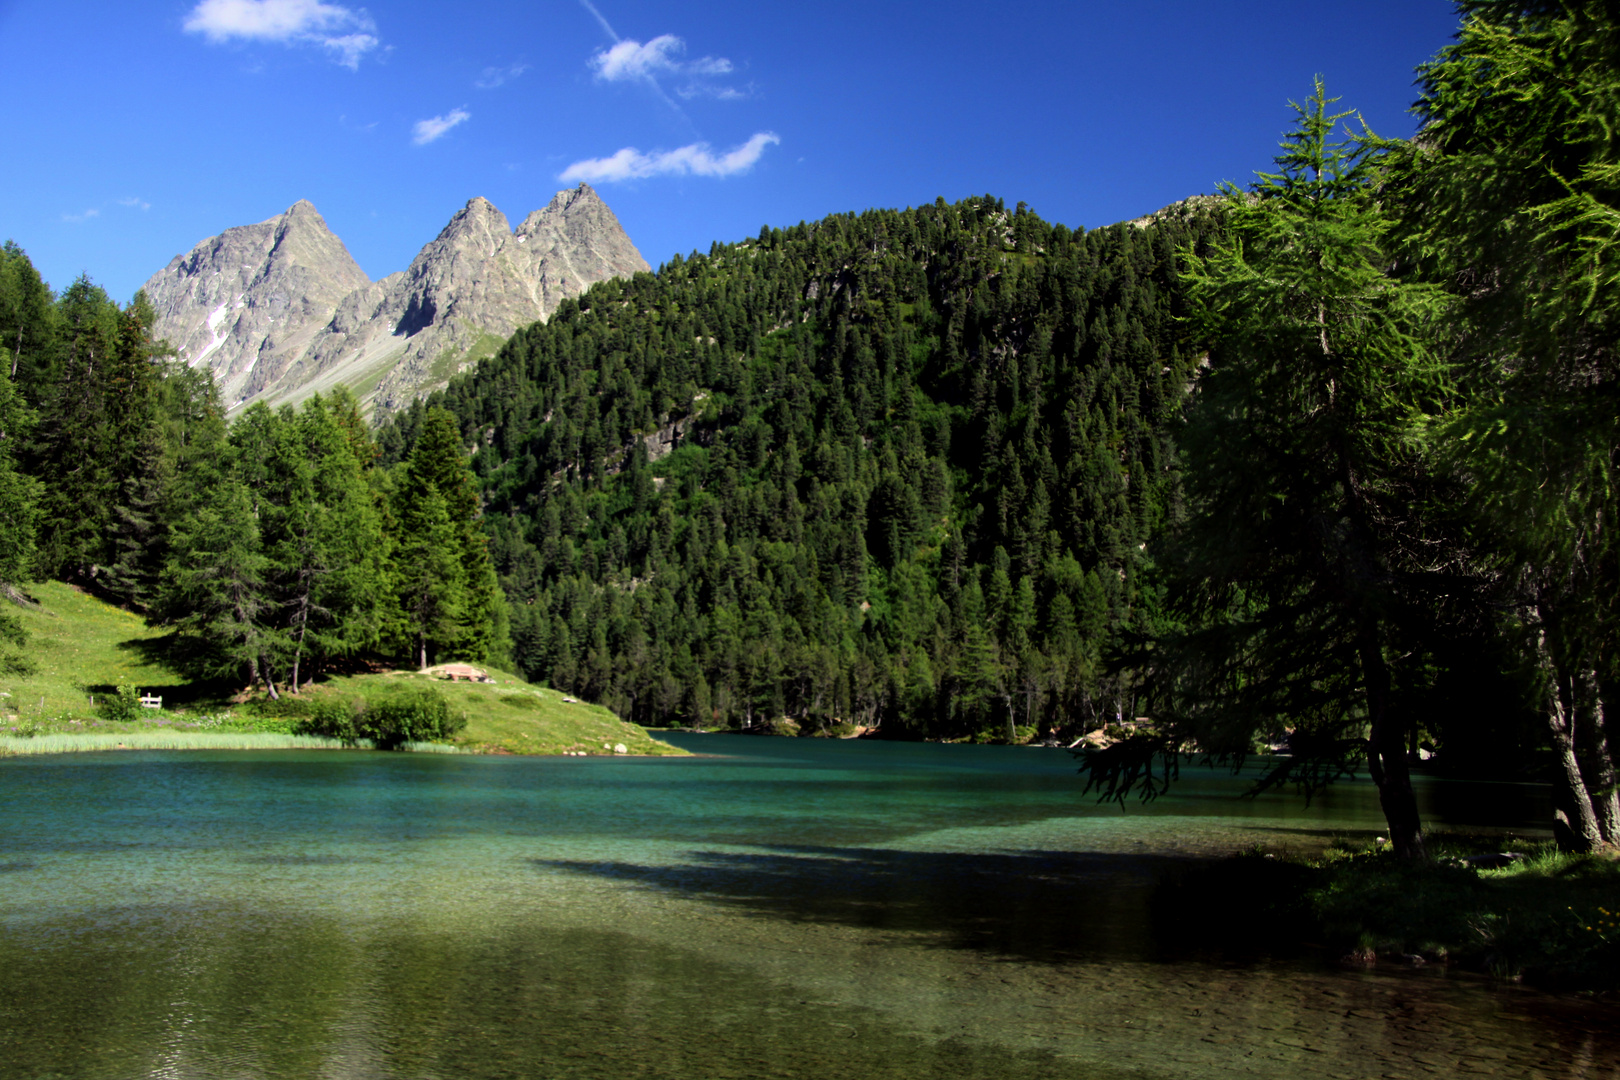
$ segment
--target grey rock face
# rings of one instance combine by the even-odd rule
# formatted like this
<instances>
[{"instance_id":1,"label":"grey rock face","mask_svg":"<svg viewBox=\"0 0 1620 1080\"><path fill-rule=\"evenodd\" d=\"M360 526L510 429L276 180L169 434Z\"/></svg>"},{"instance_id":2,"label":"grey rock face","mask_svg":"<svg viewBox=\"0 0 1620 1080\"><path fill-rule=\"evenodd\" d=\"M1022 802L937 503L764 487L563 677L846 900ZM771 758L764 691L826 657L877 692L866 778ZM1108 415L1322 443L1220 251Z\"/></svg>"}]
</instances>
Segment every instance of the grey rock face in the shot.
<instances>
[{"instance_id":1,"label":"grey rock face","mask_svg":"<svg viewBox=\"0 0 1620 1080\"><path fill-rule=\"evenodd\" d=\"M390 411L444 384L451 375L493 351L519 327L548 318L561 302L599 281L650 269L604 202L584 183L527 216L514 233L503 214L482 197L471 200L403 271L371 283L307 201L270 221L228 230L178 257L144 286L158 313L157 335L169 339L187 363L208 365L231 409L259 400L290 403L342 383L382 412Z\"/></svg>"}]
</instances>

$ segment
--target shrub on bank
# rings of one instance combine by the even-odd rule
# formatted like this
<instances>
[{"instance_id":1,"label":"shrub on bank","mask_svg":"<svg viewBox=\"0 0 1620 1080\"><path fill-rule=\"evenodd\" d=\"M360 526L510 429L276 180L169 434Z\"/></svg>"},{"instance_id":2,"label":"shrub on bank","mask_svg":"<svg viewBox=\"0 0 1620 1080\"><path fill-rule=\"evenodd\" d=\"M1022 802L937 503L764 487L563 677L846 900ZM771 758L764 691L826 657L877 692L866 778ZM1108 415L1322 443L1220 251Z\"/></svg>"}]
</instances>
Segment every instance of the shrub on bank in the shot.
<instances>
[{"instance_id":1,"label":"shrub on bank","mask_svg":"<svg viewBox=\"0 0 1620 1080\"><path fill-rule=\"evenodd\" d=\"M105 695L97 706L97 712L103 719L117 723L130 723L140 718L142 710L139 692L134 686L117 685L113 694Z\"/></svg>"},{"instance_id":2,"label":"shrub on bank","mask_svg":"<svg viewBox=\"0 0 1620 1080\"><path fill-rule=\"evenodd\" d=\"M338 738L351 744L367 738L379 749L397 749L405 743L448 742L467 727L466 715L453 708L444 696L432 688L422 688L396 694L379 700L324 698L308 703L296 729L298 733Z\"/></svg>"},{"instance_id":3,"label":"shrub on bank","mask_svg":"<svg viewBox=\"0 0 1620 1080\"><path fill-rule=\"evenodd\" d=\"M1440 839L1434 862L1414 865L1387 851L1332 851L1315 858L1287 858L1256 851L1165 880L1154 897L1154 912L1164 938L1182 947L1241 953L1286 953L1314 947L1333 957L1359 962L1446 963L1512 980L1523 978L1545 986L1620 990L1620 858L1559 853L1549 845L1520 845L1503 867L1466 863L1481 844Z\"/></svg>"}]
</instances>

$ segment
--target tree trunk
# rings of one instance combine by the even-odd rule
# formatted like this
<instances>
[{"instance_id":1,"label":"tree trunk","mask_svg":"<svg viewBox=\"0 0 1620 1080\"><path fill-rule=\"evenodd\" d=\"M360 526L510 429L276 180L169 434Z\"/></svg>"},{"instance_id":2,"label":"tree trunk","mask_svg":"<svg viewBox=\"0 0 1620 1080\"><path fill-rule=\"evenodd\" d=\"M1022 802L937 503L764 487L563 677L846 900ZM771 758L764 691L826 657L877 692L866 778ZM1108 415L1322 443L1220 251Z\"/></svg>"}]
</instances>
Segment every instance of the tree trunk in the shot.
<instances>
[{"instance_id":1,"label":"tree trunk","mask_svg":"<svg viewBox=\"0 0 1620 1080\"><path fill-rule=\"evenodd\" d=\"M1594 679L1594 690L1591 700L1591 729L1593 733L1590 778L1595 795L1596 810L1603 839L1611 847L1620 846L1620 787L1614 759L1607 740L1605 702L1602 685Z\"/></svg>"},{"instance_id":2,"label":"tree trunk","mask_svg":"<svg viewBox=\"0 0 1620 1080\"><path fill-rule=\"evenodd\" d=\"M1576 699L1579 711L1574 734L1575 752L1596 820L1601 844L1613 847L1620 839L1620 794L1616 790L1616 771L1607 740L1603 700L1596 672L1586 666L1577 681Z\"/></svg>"},{"instance_id":3,"label":"tree trunk","mask_svg":"<svg viewBox=\"0 0 1620 1080\"><path fill-rule=\"evenodd\" d=\"M1574 680L1563 676L1551 655L1544 624L1537 637L1538 661L1550 684L1546 717L1553 746L1558 762L1553 781L1554 835L1560 850L1579 852L1593 851L1602 846L1603 837L1591 796L1582 773L1576 749L1576 720L1578 711Z\"/></svg>"},{"instance_id":4,"label":"tree trunk","mask_svg":"<svg viewBox=\"0 0 1620 1080\"><path fill-rule=\"evenodd\" d=\"M270 700L279 700L280 696L275 687L272 669L261 655L258 662L267 691Z\"/></svg>"},{"instance_id":5,"label":"tree trunk","mask_svg":"<svg viewBox=\"0 0 1620 1080\"><path fill-rule=\"evenodd\" d=\"M1403 859L1418 861L1427 860L1420 815L1411 781L1402 726L1390 711L1390 678L1374 624L1369 624L1359 634L1358 649L1366 688L1370 727L1368 750L1369 771L1379 791L1380 803L1388 824L1390 841L1396 854Z\"/></svg>"},{"instance_id":6,"label":"tree trunk","mask_svg":"<svg viewBox=\"0 0 1620 1080\"><path fill-rule=\"evenodd\" d=\"M299 602L298 627L291 670L291 692L295 695L299 693L300 681L300 668L304 641L307 628L308 610L308 594L306 590L301 596Z\"/></svg>"}]
</instances>

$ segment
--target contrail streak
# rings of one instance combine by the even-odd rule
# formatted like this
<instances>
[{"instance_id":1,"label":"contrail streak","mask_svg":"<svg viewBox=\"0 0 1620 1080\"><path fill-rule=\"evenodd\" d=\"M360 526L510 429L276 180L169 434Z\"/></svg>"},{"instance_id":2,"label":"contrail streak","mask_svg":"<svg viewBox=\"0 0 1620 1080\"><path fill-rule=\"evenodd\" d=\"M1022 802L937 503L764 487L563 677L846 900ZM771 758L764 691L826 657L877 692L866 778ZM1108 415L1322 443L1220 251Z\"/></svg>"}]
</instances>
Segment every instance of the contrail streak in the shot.
<instances>
[{"instance_id":1,"label":"contrail streak","mask_svg":"<svg viewBox=\"0 0 1620 1080\"><path fill-rule=\"evenodd\" d=\"M616 43L620 42L620 37L590 0L579 0L583 6L598 22L610 38Z\"/></svg>"}]
</instances>

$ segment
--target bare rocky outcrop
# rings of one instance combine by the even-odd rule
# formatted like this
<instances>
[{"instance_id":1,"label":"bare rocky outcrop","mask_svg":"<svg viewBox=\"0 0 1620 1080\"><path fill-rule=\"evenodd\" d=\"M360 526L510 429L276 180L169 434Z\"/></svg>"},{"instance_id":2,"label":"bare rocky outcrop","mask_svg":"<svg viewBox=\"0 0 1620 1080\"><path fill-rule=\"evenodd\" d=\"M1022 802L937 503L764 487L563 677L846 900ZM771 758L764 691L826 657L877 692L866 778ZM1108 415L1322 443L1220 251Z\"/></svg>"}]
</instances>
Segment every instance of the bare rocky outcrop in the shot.
<instances>
[{"instance_id":1,"label":"bare rocky outcrop","mask_svg":"<svg viewBox=\"0 0 1620 1080\"><path fill-rule=\"evenodd\" d=\"M227 230L174 260L144 286L158 313L157 336L168 339L186 362L211 368L228 406L234 409L254 401L291 402L342 383L382 412L399 408L498 348L517 328L548 318L564 300L596 282L650 269L605 203L583 183L527 216L514 232L500 210L481 197L470 200L402 272L371 282L308 201L267 222Z\"/></svg>"}]
</instances>

